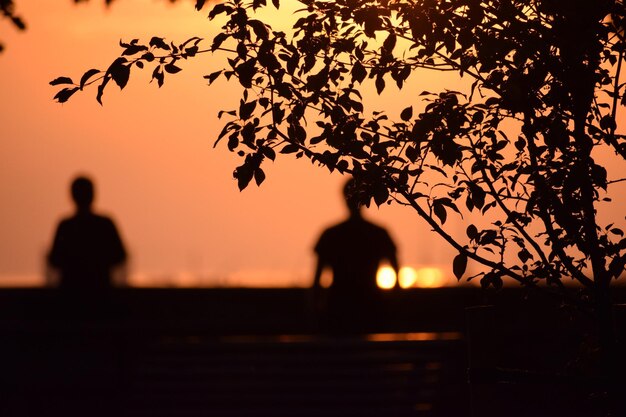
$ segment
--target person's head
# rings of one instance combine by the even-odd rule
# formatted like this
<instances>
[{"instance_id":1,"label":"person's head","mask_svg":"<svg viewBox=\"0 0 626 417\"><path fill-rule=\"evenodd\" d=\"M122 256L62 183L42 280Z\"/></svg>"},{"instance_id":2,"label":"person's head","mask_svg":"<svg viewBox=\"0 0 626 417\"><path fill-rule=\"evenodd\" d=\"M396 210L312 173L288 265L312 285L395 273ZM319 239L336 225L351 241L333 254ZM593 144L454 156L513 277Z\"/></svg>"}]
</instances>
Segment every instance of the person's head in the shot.
<instances>
[{"instance_id":1,"label":"person's head","mask_svg":"<svg viewBox=\"0 0 626 417\"><path fill-rule=\"evenodd\" d=\"M361 205L359 201L358 195L356 187L356 182L354 178L350 178L345 184L343 189L343 193L345 200L351 216L360 215L360 211Z\"/></svg>"},{"instance_id":2,"label":"person's head","mask_svg":"<svg viewBox=\"0 0 626 417\"><path fill-rule=\"evenodd\" d=\"M72 198L75 204L78 211L90 211L94 198L94 189L93 182L88 178L84 176L79 176L72 181L71 188L71 192Z\"/></svg>"}]
</instances>

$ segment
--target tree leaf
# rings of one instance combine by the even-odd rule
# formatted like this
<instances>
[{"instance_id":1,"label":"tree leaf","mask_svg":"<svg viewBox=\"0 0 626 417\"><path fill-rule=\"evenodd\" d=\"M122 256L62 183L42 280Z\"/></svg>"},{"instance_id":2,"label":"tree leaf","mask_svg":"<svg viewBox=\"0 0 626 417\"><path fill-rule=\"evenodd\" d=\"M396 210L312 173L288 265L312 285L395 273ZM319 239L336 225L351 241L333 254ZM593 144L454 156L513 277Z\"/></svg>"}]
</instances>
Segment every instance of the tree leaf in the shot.
<instances>
[{"instance_id":1,"label":"tree leaf","mask_svg":"<svg viewBox=\"0 0 626 417\"><path fill-rule=\"evenodd\" d=\"M122 90L125 87L128 81L130 74L130 67L126 65L123 65L127 62L127 58L119 57L111 64L107 70L106 74L110 75L110 76Z\"/></svg>"},{"instance_id":2,"label":"tree leaf","mask_svg":"<svg viewBox=\"0 0 626 417\"><path fill-rule=\"evenodd\" d=\"M251 88L253 79L256 74L256 59L251 59L239 65L234 69L237 75L240 83L244 88Z\"/></svg>"},{"instance_id":3,"label":"tree leaf","mask_svg":"<svg viewBox=\"0 0 626 417\"><path fill-rule=\"evenodd\" d=\"M433 203L433 209L434 213L439 219L442 225L446 222L447 217L447 213L445 208L443 204L439 203L435 203L434 205Z\"/></svg>"},{"instance_id":4,"label":"tree leaf","mask_svg":"<svg viewBox=\"0 0 626 417\"><path fill-rule=\"evenodd\" d=\"M49 82L49 85L54 86L64 84L74 84L71 78L67 77L59 77Z\"/></svg>"},{"instance_id":5,"label":"tree leaf","mask_svg":"<svg viewBox=\"0 0 626 417\"><path fill-rule=\"evenodd\" d=\"M264 23L260 21L255 19L252 19L248 21L248 23L252 28L255 34L259 39L263 39L264 40L268 39L269 33L269 31Z\"/></svg>"},{"instance_id":6,"label":"tree leaf","mask_svg":"<svg viewBox=\"0 0 626 417\"><path fill-rule=\"evenodd\" d=\"M204 78L208 80L208 85L210 85L221 75L223 71L219 70L221 71L217 71L203 77Z\"/></svg>"},{"instance_id":7,"label":"tree leaf","mask_svg":"<svg viewBox=\"0 0 626 417\"><path fill-rule=\"evenodd\" d=\"M383 48L386 52L391 53L395 47L396 43L396 36L394 32L391 32L385 40L383 44Z\"/></svg>"},{"instance_id":8,"label":"tree leaf","mask_svg":"<svg viewBox=\"0 0 626 417\"><path fill-rule=\"evenodd\" d=\"M81 78L80 83L80 89L82 90L84 87L87 81L94 75L101 72L100 70L96 69L91 69L87 71L86 71Z\"/></svg>"},{"instance_id":9,"label":"tree leaf","mask_svg":"<svg viewBox=\"0 0 626 417\"><path fill-rule=\"evenodd\" d=\"M266 0L252 0L253 10L255 10L260 7L262 7L266 5Z\"/></svg>"},{"instance_id":10,"label":"tree leaf","mask_svg":"<svg viewBox=\"0 0 626 417\"><path fill-rule=\"evenodd\" d=\"M380 95L385 88L385 82L382 76L378 76L376 79L375 84L377 92Z\"/></svg>"},{"instance_id":11,"label":"tree leaf","mask_svg":"<svg viewBox=\"0 0 626 417\"><path fill-rule=\"evenodd\" d=\"M101 84L98 86L96 99L100 105L103 105L102 98L104 91L105 88L111 78L110 77L105 75Z\"/></svg>"},{"instance_id":12,"label":"tree leaf","mask_svg":"<svg viewBox=\"0 0 626 417\"><path fill-rule=\"evenodd\" d=\"M521 263L525 263L529 260L533 258L532 254L525 248L522 248L518 253L518 258L523 262Z\"/></svg>"},{"instance_id":13,"label":"tree leaf","mask_svg":"<svg viewBox=\"0 0 626 417\"><path fill-rule=\"evenodd\" d=\"M453 261L453 272L457 280L461 280L466 270L468 259L467 255L464 253L460 253L456 255Z\"/></svg>"},{"instance_id":14,"label":"tree leaf","mask_svg":"<svg viewBox=\"0 0 626 417\"><path fill-rule=\"evenodd\" d=\"M258 186L260 186L264 181L266 177L266 176L264 172L261 168L257 168L254 172L254 178L257 185Z\"/></svg>"},{"instance_id":15,"label":"tree leaf","mask_svg":"<svg viewBox=\"0 0 626 417\"><path fill-rule=\"evenodd\" d=\"M481 187L473 183L470 186L471 196L472 202L475 207L479 209L483 207L485 201L486 193Z\"/></svg>"},{"instance_id":16,"label":"tree leaf","mask_svg":"<svg viewBox=\"0 0 626 417\"><path fill-rule=\"evenodd\" d=\"M225 33L221 32L223 33L218 33L214 38L212 43L211 50L214 51L218 49L224 41L230 37L230 34Z\"/></svg>"},{"instance_id":17,"label":"tree leaf","mask_svg":"<svg viewBox=\"0 0 626 417\"><path fill-rule=\"evenodd\" d=\"M150 46L153 47L160 49L166 50L170 50L171 48L164 40L164 38L156 37L152 37L149 43Z\"/></svg>"},{"instance_id":18,"label":"tree leaf","mask_svg":"<svg viewBox=\"0 0 626 417\"><path fill-rule=\"evenodd\" d=\"M122 54L122 55L127 56L136 54L142 51L148 50L148 47L147 47L143 45L134 45L132 44L127 46Z\"/></svg>"},{"instance_id":19,"label":"tree leaf","mask_svg":"<svg viewBox=\"0 0 626 417\"><path fill-rule=\"evenodd\" d=\"M601 129L610 131L614 131L616 129L617 125L615 119L610 115L605 115L600 121L600 125Z\"/></svg>"},{"instance_id":20,"label":"tree leaf","mask_svg":"<svg viewBox=\"0 0 626 417\"><path fill-rule=\"evenodd\" d=\"M381 184L377 184L376 188L374 190L374 199L375 203L379 206L385 203L388 199L389 195L389 191L386 186L385 186Z\"/></svg>"},{"instance_id":21,"label":"tree leaf","mask_svg":"<svg viewBox=\"0 0 626 417\"><path fill-rule=\"evenodd\" d=\"M412 106L409 106L402 111L400 116L402 120L407 121L409 121L412 117L413 114L413 110Z\"/></svg>"},{"instance_id":22,"label":"tree leaf","mask_svg":"<svg viewBox=\"0 0 626 417\"><path fill-rule=\"evenodd\" d=\"M238 147L239 143L238 135L236 133L230 135L228 141L227 146L230 151L233 151Z\"/></svg>"},{"instance_id":23,"label":"tree leaf","mask_svg":"<svg viewBox=\"0 0 626 417\"><path fill-rule=\"evenodd\" d=\"M349 168L349 164L347 160L340 160L336 165L336 169L341 173L345 173L348 168Z\"/></svg>"},{"instance_id":24,"label":"tree leaf","mask_svg":"<svg viewBox=\"0 0 626 417\"><path fill-rule=\"evenodd\" d=\"M351 71L352 81L362 83L366 77L367 76L367 72L364 66L358 61L356 61Z\"/></svg>"},{"instance_id":25,"label":"tree leaf","mask_svg":"<svg viewBox=\"0 0 626 417\"><path fill-rule=\"evenodd\" d=\"M272 161L274 161L276 157L276 152L271 147L267 146L263 146L260 150L265 157Z\"/></svg>"},{"instance_id":26,"label":"tree leaf","mask_svg":"<svg viewBox=\"0 0 626 417\"><path fill-rule=\"evenodd\" d=\"M111 69L111 76L121 90L127 85L129 79L130 73L130 65L119 65Z\"/></svg>"},{"instance_id":27,"label":"tree leaf","mask_svg":"<svg viewBox=\"0 0 626 417\"><path fill-rule=\"evenodd\" d=\"M478 236L478 231L477 227L473 224L471 224L467 227L466 232L466 234L470 240L475 240Z\"/></svg>"},{"instance_id":28,"label":"tree leaf","mask_svg":"<svg viewBox=\"0 0 626 417\"><path fill-rule=\"evenodd\" d=\"M282 123L283 120L285 115L285 109L283 109L280 105L276 103L272 108L272 121L273 123L278 125L278 124Z\"/></svg>"},{"instance_id":29,"label":"tree leaf","mask_svg":"<svg viewBox=\"0 0 626 417\"><path fill-rule=\"evenodd\" d=\"M174 64L174 62L172 62L165 65L164 68L165 71L171 74L175 74L181 71L182 69Z\"/></svg>"},{"instance_id":30,"label":"tree leaf","mask_svg":"<svg viewBox=\"0 0 626 417\"><path fill-rule=\"evenodd\" d=\"M408 146L405 152L406 156L409 160L410 161L414 163L417 159L418 155L418 151L417 151L416 147L412 146Z\"/></svg>"},{"instance_id":31,"label":"tree leaf","mask_svg":"<svg viewBox=\"0 0 626 417\"><path fill-rule=\"evenodd\" d=\"M158 84L159 88L163 85L164 81L164 74L162 70L161 71L161 66L158 66L154 68L152 76L152 79L156 79Z\"/></svg>"},{"instance_id":32,"label":"tree leaf","mask_svg":"<svg viewBox=\"0 0 626 417\"><path fill-rule=\"evenodd\" d=\"M300 147L294 144L287 144L285 147L284 146L280 152L280 153L285 154L295 153L299 151L300 149Z\"/></svg>"},{"instance_id":33,"label":"tree leaf","mask_svg":"<svg viewBox=\"0 0 626 417\"><path fill-rule=\"evenodd\" d=\"M250 165L247 161L240 166L236 168L233 174L236 179L237 179L238 183L238 187L240 191L244 190L248 186L254 175L253 170Z\"/></svg>"},{"instance_id":34,"label":"tree leaf","mask_svg":"<svg viewBox=\"0 0 626 417\"><path fill-rule=\"evenodd\" d=\"M230 14L232 11L232 7L224 3L217 3L210 12L209 15L209 19L213 19L214 18L218 15L222 13L225 13Z\"/></svg>"},{"instance_id":35,"label":"tree leaf","mask_svg":"<svg viewBox=\"0 0 626 417\"><path fill-rule=\"evenodd\" d=\"M67 101L75 92L79 90L78 86L73 88L65 88L58 92L54 97L55 101L56 99L58 103L63 103Z\"/></svg>"}]
</instances>

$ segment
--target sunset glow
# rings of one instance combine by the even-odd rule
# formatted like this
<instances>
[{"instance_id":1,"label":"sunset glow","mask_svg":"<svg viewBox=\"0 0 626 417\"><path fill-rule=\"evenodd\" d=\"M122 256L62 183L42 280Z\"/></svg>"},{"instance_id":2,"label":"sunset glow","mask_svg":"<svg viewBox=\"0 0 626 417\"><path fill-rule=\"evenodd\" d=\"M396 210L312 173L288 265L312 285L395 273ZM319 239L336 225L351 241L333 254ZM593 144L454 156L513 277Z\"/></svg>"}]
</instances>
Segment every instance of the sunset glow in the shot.
<instances>
[{"instance_id":1,"label":"sunset glow","mask_svg":"<svg viewBox=\"0 0 626 417\"><path fill-rule=\"evenodd\" d=\"M415 269L411 267L402 267L399 271L399 284L401 288L410 288L416 285L417 279L417 273Z\"/></svg>"},{"instance_id":2,"label":"sunset glow","mask_svg":"<svg viewBox=\"0 0 626 417\"><path fill-rule=\"evenodd\" d=\"M444 273L441 268L433 267L424 267L417 270L415 286L421 288L435 288L444 286L446 283L446 278Z\"/></svg>"},{"instance_id":3,"label":"sunset glow","mask_svg":"<svg viewBox=\"0 0 626 417\"><path fill-rule=\"evenodd\" d=\"M161 89L149 82L151 70L134 69L124 92L115 87L106 90L103 107L95 101L96 89L89 87L62 105L52 101L56 89L47 84L57 76L78 78L90 68L106 69L120 53L119 40L139 39L144 42L157 35L179 43L194 36L203 37L203 46L209 45L222 23L207 19L208 7L198 13L191 1L123 0L104 8L103 1L86 2L19 0L19 13L27 22L28 30L20 33L4 23L1 42L7 47L0 56L0 91L5 100L0 101L0 194L6 203L0 206L0 286L44 286L44 260L58 221L72 212L67 189L70 180L79 172L93 176L97 189L96 210L114 218L129 252L128 284L132 286L197 287L253 286L266 287L311 287L315 257L313 246L322 229L347 217L340 191L345 178L313 164L284 155L263 166L268 177L261 187L252 186L240 193L231 173L241 162L223 143L213 146L225 122L217 117L219 111L236 109L240 95L236 85L218 81L209 87L202 76L227 67L224 55L207 53L179 62L182 72L169 75ZM410 208L396 204L373 206L363 212L366 218L388 230L398 249L399 262L411 266L399 272L399 285L404 288L457 285L446 277L456 251L432 233L432 229ZM458 74L418 72L410 77L401 93L392 83L380 96L369 82L361 88L367 111L384 110L390 119L397 118L405 107L421 105L416 98L422 90L464 89L468 77L459 80ZM270 7L264 12L275 30L286 30L299 18L292 13L302 5L297 2L287 2L277 11ZM445 226L465 239L464 219L450 213ZM392 288L397 280L394 272L384 267L376 279L381 288ZM614 207L625 207L626 193L614 192ZM599 205L601 218L617 217ZM489 219L472 220L480 229ZM435 269L416 267L420 265L436 265ZM330 285L330 279L322 278L322 285ZM623 125L624 111L617 114Z\"/></svg>"},{"instance_id":4,"label":"sunset glow","mask_svg":"<svg viewBox=\"0 0 626 417\"><path fill-rule=\"evenodd\" d=\"M417 267L403 266L399 272L399 284L402 289L413 288L436 288L448 285L447 277L444 271L445 268L438 266L425 266Z\"/></svg>"},{"instance_id":5,"label":"sunset glow","mask_svg":"<svg viewBox=\"0 0 626 417\"><path fill-rule=\"evenodd\" d=\"M218 81L208 88L202 76L222 67L224 56L207 54L181 63L182 73L170 76L161 89L149 82L150 71L133 70L128 86L121 92L115 87L105 93L103 107L95 101L96 89L88 89L63 105L53 102L54 90L48 83L57 76L79 78L88 68L105 68L120 53L119 42L161 36L177 42L199 34L209 43L220 27L195 10L192 3L143 0L124 0L104 9L102 3L44 2L22 0L18 8L29 24L26 33L7 29L1 36L6 48L0 58L0 92L11 99L0 102L0 148L5 158L0 166L0 193L8 204L0 206L0 226L4 236L0 243L0 286L35 286L44 284L44 260L58 221L72 212L68 191L69 181L80 172L92 177L96 186L95 210L114 218L129 252L128 285L141 287L312 286L314 260L313 245L323 229L347 216L340 192L344 177L288 156L266 166L267 179L261 187L252 186L240 193L231 173L240 162L225 146L212 147L224 123L217 118L218 111L238 105L236 87ZM420 262L423 245L438 247L444 261L454 256L441 245L428 241L428 227L415 221L414 212L398 206L365 209L364 216L387 229L401 251L402 262ZM391 92L377 97L377 105L393 111L404 107ZM287 3L276 14L276 28L286 28L294 19Z\"/></svg>"}]
</instances>

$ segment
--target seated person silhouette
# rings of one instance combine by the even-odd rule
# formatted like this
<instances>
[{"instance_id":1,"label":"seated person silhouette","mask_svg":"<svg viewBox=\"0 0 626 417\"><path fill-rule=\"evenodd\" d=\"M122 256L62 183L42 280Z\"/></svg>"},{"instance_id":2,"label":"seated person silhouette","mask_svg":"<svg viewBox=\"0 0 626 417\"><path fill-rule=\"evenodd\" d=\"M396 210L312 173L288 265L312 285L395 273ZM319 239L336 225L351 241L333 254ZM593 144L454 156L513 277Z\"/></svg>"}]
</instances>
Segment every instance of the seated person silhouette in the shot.
<instances>
[{"instance_id":1,"label":"seated person silhouette","mask_svg":"<svg viewBox=\"0 0 626 417\"><path fill-rule=\"evenodd\" d=\"M121 266L125 263L127 255L119 234L114 223L110 218L96 214L92 210L92 205L94 198L94 187L92 181L85 177L78 177L71 183L71 195L77 210L74 215L61 221L57 228L51 250L48 256L48 265L59 272L60 278L59 287L65 289L106 289L112 287L112 277L113 269Z\"/></svg>"},{"instance_id":2,"label":"seated person silhouette","mask_svg":"<svg viewBox=\"0 0 626 417\"><path fill-rule=\"evenodd\" d=\"M342 222L325 230L319 239L314 249L317 255L317 265L314 278L314 287L316 295L320 293L322 272L326 268L331 267L333 276L332 283L329 288L326 310L327 325L331 332L358 332L373 325L377 318L373 314L378 307L381 291L377 285L376 279L378 268L383 261L387 261L397 274L398 264L396 253L396 246L386 230L362 218L360 203L356 200L355 183L351 178L344 187L344 195L349 212L349 218Z\"/></svg>"}]
</instances>

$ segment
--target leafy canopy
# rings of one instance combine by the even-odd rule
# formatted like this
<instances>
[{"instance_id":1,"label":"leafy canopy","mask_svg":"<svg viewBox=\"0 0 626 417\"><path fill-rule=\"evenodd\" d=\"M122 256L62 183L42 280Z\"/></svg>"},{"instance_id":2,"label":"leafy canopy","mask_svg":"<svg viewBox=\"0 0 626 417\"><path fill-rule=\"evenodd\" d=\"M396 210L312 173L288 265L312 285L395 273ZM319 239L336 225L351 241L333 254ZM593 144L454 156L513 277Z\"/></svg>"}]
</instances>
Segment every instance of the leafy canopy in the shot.
<instances>
[{"instance_id":1,"label":"leafy canopy","mask_svg":"<svg viewBox=\"0 0 626 417\"><path fill-rule=\"evenodd\" d=\"M177 45L155 36L147 44L136 40L120 43L122 54L104 71L88 70L77 83L63 76L50 83L62 87L54 98L62 103L87 86L97 84L97 99L100 103L111 80L123 90L133 70L151 66L153 80L161 87L166 77L181 71L180 62L207 52L224 58L224 69L205 76L209 85L221 76L242 87L239 106L219 112L225 121L216 143L223 143L243 160L233 173L241 190L254 181L260 185L265 178L263 163L286 153L356 177L358 197L363 204L394 202L410 206L459 252L453 263L454 274L461 280L469 258L487 267L479 275L482 286L500 287L505 276L532 287L543 281L558 289L569 279L591 288L604 288L623 273L626 262L624 231L613 224L599 224L596 214L600 204L609 204L612 185L623 180L623 169L611 173L595 159L598 151L609 151L622 167L626 154L626 136L617 128L617 108L626 104L620 73L624 61L626 14L623 0L298 0L303 8L295 15L292 33L279 32L255 16L258 8L273 7L264 0L230 0L212 6L208 16L224 23L207 47L197 36ZM403 88L409 78L424 71L448 71L467 80L467 91L414 91ZM363 91L371 84L378 93L395 87L415 103L397 114L366 110L373 104L364 102ZM487 228L468 223L465 236L452 236L445 225L450 215L470 216L474 212L492 221ZM198 0L195 7L202 11L205 1Z\"/></svg>"}]
</instances>

